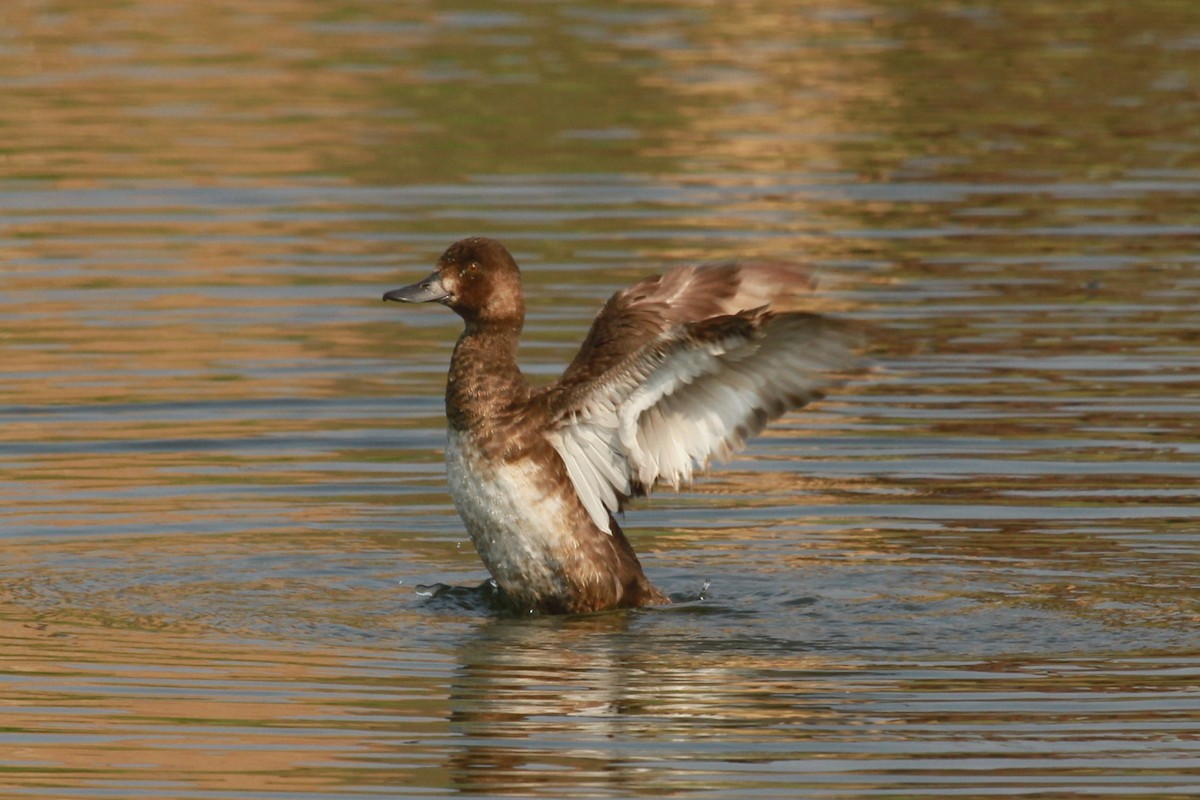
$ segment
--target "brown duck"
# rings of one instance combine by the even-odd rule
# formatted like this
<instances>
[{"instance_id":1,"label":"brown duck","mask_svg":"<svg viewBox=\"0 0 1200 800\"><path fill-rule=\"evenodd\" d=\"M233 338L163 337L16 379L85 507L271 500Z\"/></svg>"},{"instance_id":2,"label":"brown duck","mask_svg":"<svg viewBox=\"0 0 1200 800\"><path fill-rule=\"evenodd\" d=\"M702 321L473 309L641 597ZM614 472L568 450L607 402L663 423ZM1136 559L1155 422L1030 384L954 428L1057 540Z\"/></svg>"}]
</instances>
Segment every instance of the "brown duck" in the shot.
<instances>
[{"instance_id":1,"label":"brown duck","mask_svg":"<svg viewBox=\"0 0 1200 800\"><path fill-rule=\"evenodd\" d=\"M772 420L819 397L853 361L858 335L853 326L813 313L776 310L790 298L814 288L808 271L794 264L758 262L679 267L616 293L598 314L577 355L556 383L534 390L515 361L525 313L519 268L508 251L496 240L478 237L455 242L441 257L433 274L415 284L385 293L384 300L442 303L466 322L451 359L445 401L448 426L446 461L450 493L480 557L503 592L522 609L544 612L580 612L668 603L670 598L650 583L614 516L630 497L646 495L656 484L679 488L714 458L726 458Z\"/></svg>"}]
</instances>

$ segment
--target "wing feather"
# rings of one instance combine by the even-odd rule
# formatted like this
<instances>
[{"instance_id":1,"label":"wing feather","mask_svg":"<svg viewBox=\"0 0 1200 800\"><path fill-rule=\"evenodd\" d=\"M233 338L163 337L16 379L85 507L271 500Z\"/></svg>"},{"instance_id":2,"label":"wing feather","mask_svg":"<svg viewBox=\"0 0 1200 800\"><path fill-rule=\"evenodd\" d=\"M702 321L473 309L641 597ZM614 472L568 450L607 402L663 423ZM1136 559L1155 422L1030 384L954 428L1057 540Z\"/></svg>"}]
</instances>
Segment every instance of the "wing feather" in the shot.
<instances>
[{"instance_id":1,"label":"wing feather","mask_svg":"<svg viewBox=\"0 0 1200 800\"><path fill-rule=\"evenodd\" d=\"M546 437L560 456L582 501L597 526L610 532L609 518L631 496L648 493L655 484L680 488L715 458L727 458L771 420L819 397L853 362L862 335L853 326L813 313L771 311L770 305L812 287L811 277L800 268L775 262L680 268L617 293L597 317L580 351L559 382L545 390L555 419Z\"/></svg>"}]
</instances>

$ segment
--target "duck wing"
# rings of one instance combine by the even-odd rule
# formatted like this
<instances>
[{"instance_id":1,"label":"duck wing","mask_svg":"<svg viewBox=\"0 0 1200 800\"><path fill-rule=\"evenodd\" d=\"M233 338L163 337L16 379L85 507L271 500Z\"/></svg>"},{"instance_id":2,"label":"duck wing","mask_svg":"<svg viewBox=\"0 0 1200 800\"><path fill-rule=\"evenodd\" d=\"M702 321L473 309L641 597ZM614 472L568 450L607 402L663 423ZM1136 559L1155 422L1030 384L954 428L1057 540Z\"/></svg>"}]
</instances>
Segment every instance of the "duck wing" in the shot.
<instances>
[{"instance_id":1,"label":"duck wing","mask_svg":"<svg viewBox=\"0 0 1200 800\"><path fill-rule=\"evenodd\" d=\"M642 281L614 295L597 316L580 350L557 383L545 390L553 420L545 436L563 460L575 489L598 528L611 532L609 519L630 496L645 495L657 484L680 488L714 458L727 458L770 421L821 396L856 359L854 352L863 337L852 325L815 313L773 310L813 288L811 274L796 265L772 262L743 262L704 267L682 267Z\"/></svg>"}]
</instances>

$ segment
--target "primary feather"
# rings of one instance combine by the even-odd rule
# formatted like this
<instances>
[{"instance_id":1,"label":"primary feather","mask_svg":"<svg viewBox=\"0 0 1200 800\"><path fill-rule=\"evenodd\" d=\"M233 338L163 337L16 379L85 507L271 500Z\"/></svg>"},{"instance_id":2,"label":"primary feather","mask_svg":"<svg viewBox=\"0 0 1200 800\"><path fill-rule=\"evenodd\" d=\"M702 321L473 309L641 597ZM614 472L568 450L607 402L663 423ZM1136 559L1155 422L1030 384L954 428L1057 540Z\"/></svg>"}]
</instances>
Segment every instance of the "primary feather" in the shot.
<instances>
[{"instance_id":1,"label":"primary feather","mask_svg":"<svg viewBox=\"0 0 1200 800\"><path fill-rule=\"evenodd\" d=\"M573 485L596 526L609 533L611 517L628 497L647 493L656 484L680 488L714 458L727 458L771 420L820 396L853 361L859 335L848 325L817 314L774 310L814 286L810 274L799 266L772 262L753 262L704 267L680 267L615 294L596 318L580 351L557 384L545 390L555 395L557 414L545 436L564 462Z\"/></svg>"}]
</instances>

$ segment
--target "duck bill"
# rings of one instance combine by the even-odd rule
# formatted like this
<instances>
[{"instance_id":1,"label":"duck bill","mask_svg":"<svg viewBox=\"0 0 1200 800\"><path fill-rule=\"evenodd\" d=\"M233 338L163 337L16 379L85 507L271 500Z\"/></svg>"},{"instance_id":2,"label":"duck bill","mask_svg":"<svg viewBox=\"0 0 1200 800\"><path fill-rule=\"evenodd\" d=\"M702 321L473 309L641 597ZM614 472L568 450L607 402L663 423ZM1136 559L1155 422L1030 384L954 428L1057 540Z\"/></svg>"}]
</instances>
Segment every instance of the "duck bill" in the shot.
<instances>
[{"instance_id":1,"label":"duck bill","mask_svg":"<svg viewBox=\"0 0 1200 800\"><path fill-rule=\"evenodd\" d=\"M383 301L394 301L416 303L439 301L448 297L450 293L444 286L438 273L434 272L424 279L412 285L389 291L383 295Z\"/></svg>"}]
</instances>

